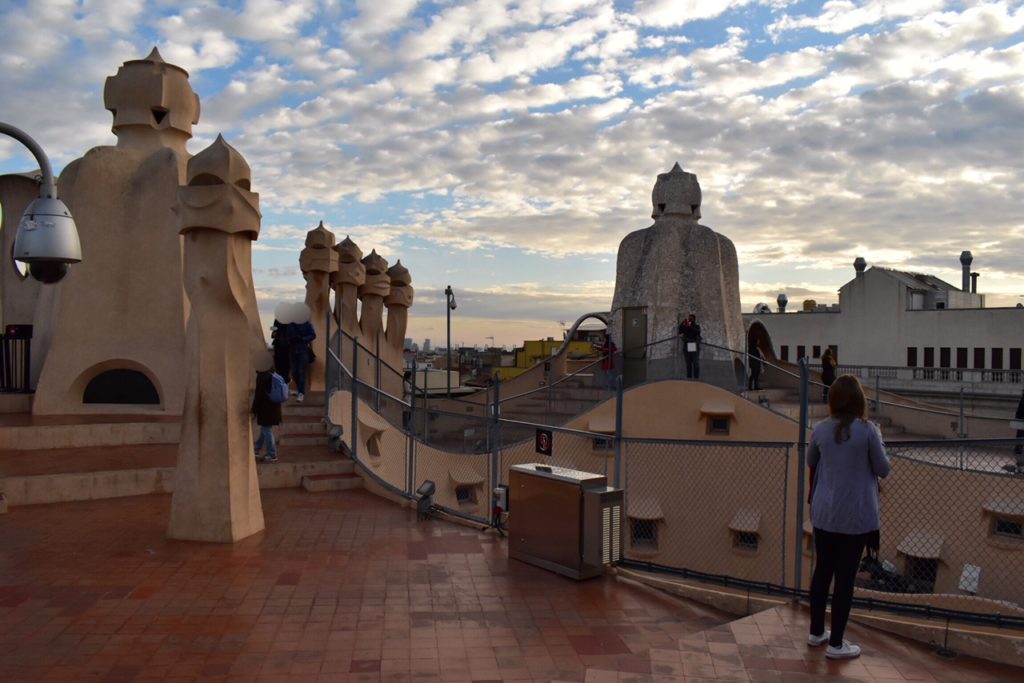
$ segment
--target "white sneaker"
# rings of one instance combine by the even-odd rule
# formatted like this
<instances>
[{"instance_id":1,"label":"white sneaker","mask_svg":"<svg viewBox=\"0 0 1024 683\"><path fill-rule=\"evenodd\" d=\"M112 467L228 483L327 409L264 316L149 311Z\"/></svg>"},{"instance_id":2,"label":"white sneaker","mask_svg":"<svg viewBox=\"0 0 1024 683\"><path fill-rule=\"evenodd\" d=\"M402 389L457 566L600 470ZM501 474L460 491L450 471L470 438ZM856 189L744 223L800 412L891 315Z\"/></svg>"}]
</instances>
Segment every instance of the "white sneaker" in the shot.
<instances>
[{"instance_id":1,"label":"white sneaker","mask_svg":"<svg viewBox=\"0 0 1024 683\"><path fill-rule=\"evenodd\" d=\"M860 646L845 640L844 639L842 646L838 647L830 645L826 650L826 657L833 659L844 659L857 657L861 654L861 650Z\"/></svg>"},{"instance_id":2,"label":"white sneaker","mask_svg":"<svg viewBox=\"0 0 1024 683\"><path fill-rule=\"evenodd\" d=\"M829 640L830 636L830 631L826 629L821 635L817 635L809 634L807 640L808 645L813 646L818 646L825 643Z\"/></svg>"},{"instance_id":3,"label":"white sneaker","mask_svg":"<svg viewBox=\"0 0 1024 683\"><path fill-rule=\"evenodd\" d=\"M296 401L300 403L304 401L304 394L302 393L298 393L296 397Z\"/></svg>"}]
</instances>

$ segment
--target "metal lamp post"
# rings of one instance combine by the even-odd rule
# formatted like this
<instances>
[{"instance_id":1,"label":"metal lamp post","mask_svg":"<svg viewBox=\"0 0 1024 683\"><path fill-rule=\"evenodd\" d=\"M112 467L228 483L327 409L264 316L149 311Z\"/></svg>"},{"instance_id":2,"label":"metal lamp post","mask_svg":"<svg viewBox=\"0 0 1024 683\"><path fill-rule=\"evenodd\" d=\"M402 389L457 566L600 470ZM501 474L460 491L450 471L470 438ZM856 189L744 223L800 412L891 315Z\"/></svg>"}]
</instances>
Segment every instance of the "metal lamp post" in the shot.
<instances>
[{"instance_id":1,"label":"metal lamp post","mask_svg":"<svg viewBox=\"0 0 1024 683\"><path fill-rule=\"evenodd\" d=\"M451 313L457 306L453 291L449 284L445 289L446 301L447 305L446 309L447 317L447 332L446 353L447 357L446 364L447 388L447 396L450 400L451 394L451 379L450 375L451 361Z\"/></svg>"},{"instance_id":2,"label":"metal lamp post","mask_svg":"<svg viewBox=\"0 0 1024 683\"><path fill-rule=\"evenodd\" d=\"M47 285L63 279L69 264L81 262L81 248L76 226L68 208L56 197L56 188L51 165L42 149L34 139L16 127L0 122L0 132L24 144L32 153L40 167L41 177L39 196L29 204L20 220L14 242L13 255L15 260L26 263L32 277Z\"/></svg>"}]
</instances>

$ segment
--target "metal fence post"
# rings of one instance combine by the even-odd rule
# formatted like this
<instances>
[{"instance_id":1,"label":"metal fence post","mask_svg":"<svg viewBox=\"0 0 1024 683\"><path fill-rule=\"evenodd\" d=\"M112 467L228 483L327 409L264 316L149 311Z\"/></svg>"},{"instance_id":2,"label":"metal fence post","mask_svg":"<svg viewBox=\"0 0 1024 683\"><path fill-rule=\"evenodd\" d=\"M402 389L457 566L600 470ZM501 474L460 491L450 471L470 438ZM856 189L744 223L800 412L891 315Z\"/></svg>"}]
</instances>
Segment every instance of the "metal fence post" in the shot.
<instances>
[{"instance_id":1,"label":"metal fence post","mask_svg":"<svg viewBox=\"0 0 1024 683\"><path fill-rule=\"evenodd\" d=\"M345 340L345 330L341 326L341 317L338 317L338 388L341 389L345 381L345 356L342 355L343 344Z\"/></svg>"},{"instance_id":2,"label":"metal fence post","mask_svg":"<svg viewBox=\"0 0 1024 683\"><path fill-rule=\"evenodd\" d=\"M415 419L417 392L416 380L417 374L417 358L413 356L411 375L408 415L403 426L406 433L408 442L407 459L407 467L408 495L412 496L414 491L416 446L417 440L414 432L415 428Z\"/></svg>"},{"instance_id":3,"label":"metal fence post","mask_svg":"<svg viewBox=\"0 0 1024 683\"><path fill-rule=\"evenodd\" d=\"M623 415L623 388L622 377L621 375L616 378L616 390L615 441L615 454L613 487L621 489L622 453Z\"/></svg>"},{"instance_id":4,"label":"metal fence post","mask_svg":"<svg viewBox=\"0 0 1024 683\"><path fill-rule=\"evenodd\" d=\"M324 367L324 380L325 402L324 414L326 418L329 414L329 403L328 396L330 388L329 377L330 344L331 322L332 312L329 305L325 315L325 333L323 359Z\"/></svg>"},{"instance_id":5,"label":"metal fence post","mask_svg":"<svg viewBox=\"0 0 1024 683\"><path fill-rule=\"evenodd\" d=\"M358 449L357 445L358 427L358 388L359 384L358 375L358 364L357 364L359 344L358 343L358 337L353 337L353 344L352 382L351 393L351 429L350 446L351 456L353 460L358 460Z\"/></svg>"},{"instance_id":6,"label":"metal fence post","mask_svg":"<svg viewBox=\"0 0 1024 683\"><path fill-rule=\"evenodd\" d=\"M882 404L880 394L880 374L876 374L875 379L875 415L876 419L881 416L882 408Z\"/></svg>"},{"instance_id":7,"label":"metal fence post","mask_svg":"<svg viewBox=\"0 0 1024 683\"><path fill-rule=\"evenodd\" d=\"M808 424L809 402L809 375L807 357L801 357L798 362L800 371L800 410L799 415L797 493L796 508L797 512L796 521L794 568L794 579L795 583L794 600L796 601L802 588L802 543L804 515L806 457L806 436Z\"/></svg>"},{"instance_id":8,"label":"metal fence post","mask_svg":"<svg viewBox=\"0 0 1024 683\"><path fill-rule=\"evenodd\" d=\"M378 330L375 336L375 408L378 413L380 412L380 395L382 386L381 379L380 341L380 331Z\"/></svg>"},{"instance_id":9,"label":"metal fence post","mask_svg":"<svg viewBox=\"0 0 1024 683\"><path fill-rule=\"evenodd\" d=\"M488 421L489 429L489 438L491 449L491 466L492 490L498 486L501 482L500 461L500 386L501 382L500 377L495 378L494 387L494 400L491 409L492 413Z\"/></svg>"}]
</instances>

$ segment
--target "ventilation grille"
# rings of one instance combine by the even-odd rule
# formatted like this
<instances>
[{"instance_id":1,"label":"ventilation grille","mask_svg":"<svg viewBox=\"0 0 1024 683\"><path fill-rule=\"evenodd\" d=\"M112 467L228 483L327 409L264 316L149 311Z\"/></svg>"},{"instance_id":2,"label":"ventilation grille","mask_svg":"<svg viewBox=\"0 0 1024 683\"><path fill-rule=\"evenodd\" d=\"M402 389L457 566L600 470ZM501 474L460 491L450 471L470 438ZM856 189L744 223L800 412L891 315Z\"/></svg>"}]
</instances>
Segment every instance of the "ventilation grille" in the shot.
<instances>
[{"instance_id":1,"label":"ventilation grille","mask_svg":"<svg viewBox=\"0 0 1024 683\"><path fill-rule=\"evenodd\" d=\"M616 504L603 507L602 512L602 564L606 566L618 563L621 558L621 505Z\"/></svg>"}]
</instances>

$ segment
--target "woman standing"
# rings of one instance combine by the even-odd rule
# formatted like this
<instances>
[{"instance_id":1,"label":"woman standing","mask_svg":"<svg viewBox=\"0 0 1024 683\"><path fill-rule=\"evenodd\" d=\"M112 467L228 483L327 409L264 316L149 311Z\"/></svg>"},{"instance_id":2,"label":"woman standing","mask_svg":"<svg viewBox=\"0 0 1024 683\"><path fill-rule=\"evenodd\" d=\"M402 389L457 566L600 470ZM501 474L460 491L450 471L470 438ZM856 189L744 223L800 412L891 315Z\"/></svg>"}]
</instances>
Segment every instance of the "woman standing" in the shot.
<instances>
[{"instance_id":1,"label":"woman standing","mask_svg":"<svg viewBox=\"0 0 1024 683\"><path fill-rule=\"evenodd\" d=\"M808 644L815 646L828 642L826 656L833 659L858 657L862 648L843 639L852 603L856 573L868 537L878 532L880 525L878 487L877 478L884 477L890 472L890 463L878 426L865 420L866 400L859 380L851 375L842 375L833 382L828 395L830 417L814 427L807 455L808 464L814 471L811 505L816 562L810 588L810 605L811 617ZM829 584L835 582L832 597L831 632L824 629Z\"/></svg>"}]
</instances>

